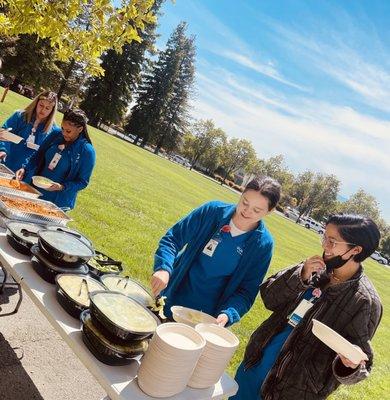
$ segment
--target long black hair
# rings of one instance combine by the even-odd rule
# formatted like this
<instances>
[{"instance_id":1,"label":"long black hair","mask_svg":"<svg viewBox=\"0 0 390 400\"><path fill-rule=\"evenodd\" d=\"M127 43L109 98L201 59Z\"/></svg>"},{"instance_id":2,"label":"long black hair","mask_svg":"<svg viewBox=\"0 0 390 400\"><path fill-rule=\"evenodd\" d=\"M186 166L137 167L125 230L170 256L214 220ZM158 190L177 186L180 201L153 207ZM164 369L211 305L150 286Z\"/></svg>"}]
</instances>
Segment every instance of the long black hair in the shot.
<instances>
[{"instance_id":1,"label":"long black hair","mask_svg":"<svg viewBox=\"0 0 390 400\"><path fill-rule=\"evenodd\" d=\"M353 214L334 214L329 217L325 225L331 224L336 226L340 235L346 242L354 244L356 246L361 246L363 251L353 256L353 260L357 262L361 262L371 255L379 246L380 238L380 233L378 228L374 221L371 218Z\"/></svg>"},{"instance_id":2,"label":"long black hair","mask_svg":"<svg viewBox=\"0 0 390 400\"><path fill-rule=\"evenodd\" d=\"M87 128L88 119L86 115L82 110L77 108L73 108L66 111L63 116L63 121L66 121L70 123L75 126L84 128L83 129L81 133L82 134L84 135L88 142L92 144Z\"/></svg>"}]
</instances>

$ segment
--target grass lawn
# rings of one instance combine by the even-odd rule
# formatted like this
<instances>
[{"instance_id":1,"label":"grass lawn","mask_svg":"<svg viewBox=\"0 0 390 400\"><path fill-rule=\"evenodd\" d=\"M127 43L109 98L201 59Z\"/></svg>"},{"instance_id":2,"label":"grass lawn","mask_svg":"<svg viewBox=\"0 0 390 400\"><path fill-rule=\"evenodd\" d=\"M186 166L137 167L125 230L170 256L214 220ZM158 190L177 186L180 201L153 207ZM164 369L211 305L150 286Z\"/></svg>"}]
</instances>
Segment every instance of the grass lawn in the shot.
<instances>
[{"instance_id":1,"label":"grass lawn","mask_svg":"<svg viewBox=\"0 0 390 400\"><path fill-rule=\"evenodd\" d=\"M69 214L75 221L70 225L80 230L92 239L97 249L125 262L127 274L147 284L151 275L154 251L161 235L179 218L203 202L214 199L218 199L229 202L237 202L238 195L195 172L186 169L91 127L91 136L97 152L97 164L89 187L79 195L76 209ZM383 320L373 341L375 356L374 370L369 379L352 387L342 387L330 398L335 399L361 400L388 399L390 391L390 353L387 353L387 345L390 341L390 315L386 312L390 302L390 296L388 288L390 284L390 270L371 259L364 263L367 274L374 283L382 299L385 309ZM269 274L321 251L318 235L276 214L266 217L266 223L273 235L276 243L274 255ZM233 329L240 339L240 347L229 368L230 373L234 374L250 334L269 314L258 298L252 309ZM0 123L16 109L23 107L29 100L10 91L4 103L0 103Z\"/></svg>"}]
</instances>

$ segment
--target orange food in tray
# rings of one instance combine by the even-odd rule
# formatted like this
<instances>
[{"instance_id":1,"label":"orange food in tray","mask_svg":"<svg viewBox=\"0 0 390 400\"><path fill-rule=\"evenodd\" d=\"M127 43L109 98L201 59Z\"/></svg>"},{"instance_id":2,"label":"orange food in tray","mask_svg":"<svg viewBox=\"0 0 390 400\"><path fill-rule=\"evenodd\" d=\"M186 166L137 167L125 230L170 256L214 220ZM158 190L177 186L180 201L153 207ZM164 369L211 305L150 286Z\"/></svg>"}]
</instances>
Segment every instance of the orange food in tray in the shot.
<instances>
[{"instance_id":1,"label":"orange food in tray","mask_svg":"<svg viewBox=\"0 0 390 400\"><path fill-rule=\"evenodd\" d=\"M37 203L33 201L26 199L18 198L14 198L8 197L4 195L0 195L0 199L8 208L16 210L21 212L32 213L44 216L51 217L63 218L64 216L63 211L56 210L47 205L41 203Z\"/></svg>"},{"instance_id":2,"label":"orange food in tray","mask_svg":"<svg viewBox=\"0 0 390 400\"><path fill-rule=\"evenodd\" d=\"M1 186L18 190L25 191L23 192L35 193L35 191L26 184L15 179L9 179L4 177L0 177L0 186Z\"/></svg>"}]
</instances>

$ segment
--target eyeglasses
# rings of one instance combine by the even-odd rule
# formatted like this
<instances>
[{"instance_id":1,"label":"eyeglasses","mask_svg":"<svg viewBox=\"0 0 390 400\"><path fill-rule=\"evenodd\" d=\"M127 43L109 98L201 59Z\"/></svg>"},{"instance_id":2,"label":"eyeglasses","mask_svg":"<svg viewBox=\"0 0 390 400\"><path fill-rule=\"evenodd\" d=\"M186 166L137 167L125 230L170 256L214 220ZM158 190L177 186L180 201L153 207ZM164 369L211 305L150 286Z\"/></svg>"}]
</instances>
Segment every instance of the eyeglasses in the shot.
<instances>
[{"instance_id":1,"label":"eyeglasses","mask_svg":"<svg viewBox=\"0 0 390 400\"><path fill-rule=\"evenodd\" d=\"M337 245L338 244L345 244L351 246L357 246L357 245L352 243L341 241L337 241L333 239L329 239L325 234L321 235L320 236L320 240L321 244L325 247L330 247L328 248L334 249Z\"/></svg>"}]
</instances>

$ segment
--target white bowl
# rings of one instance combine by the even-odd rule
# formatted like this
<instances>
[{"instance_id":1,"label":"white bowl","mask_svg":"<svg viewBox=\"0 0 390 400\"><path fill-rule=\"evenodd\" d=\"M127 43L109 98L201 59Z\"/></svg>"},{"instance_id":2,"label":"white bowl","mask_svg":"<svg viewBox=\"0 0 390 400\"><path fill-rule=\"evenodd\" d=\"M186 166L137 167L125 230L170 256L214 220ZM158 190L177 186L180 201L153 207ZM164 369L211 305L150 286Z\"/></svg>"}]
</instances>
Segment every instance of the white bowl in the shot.
<instances>
[{"instance_id":1,"label":"white bowl","mask_svg":"<svg viewBox=\"0 0 390 400\"><path fill-rule=\"evenodd\" d=\"M181 306L171 306L171 310L174 321L182 323L194 327L200 323L213 324L217 324L217 320L213 317L203 312L193 309Z\"/></svg>"},{"instance_id":2,"label":"white bowl","mask_svg":"<svg viewBox=\"0 0 390 400\"><path fill-rule=\"evenodd\" d=\"M367 355L360 349L356 347L351 343L335 331L326 325L315 319L312 319L313 323L312 330L313 334L325 344L337 353L342 355L348 359L355 364L359 364L363 360L368 360Z\"/></svg>"}]
</instances>

